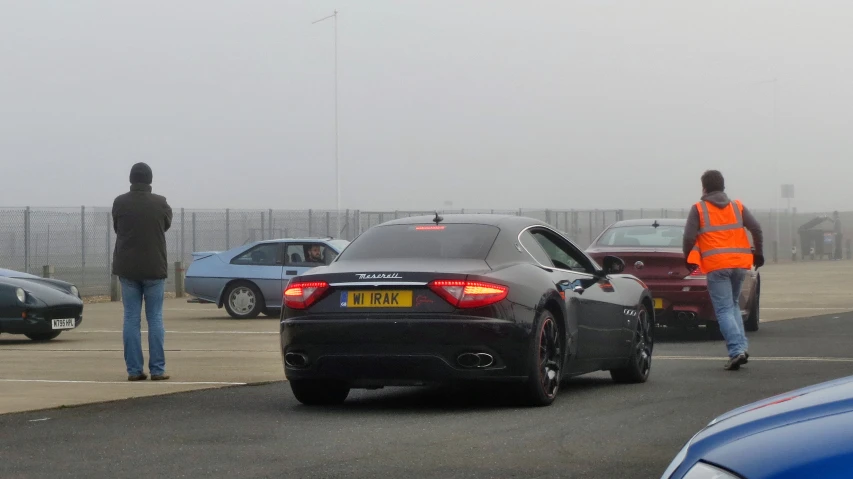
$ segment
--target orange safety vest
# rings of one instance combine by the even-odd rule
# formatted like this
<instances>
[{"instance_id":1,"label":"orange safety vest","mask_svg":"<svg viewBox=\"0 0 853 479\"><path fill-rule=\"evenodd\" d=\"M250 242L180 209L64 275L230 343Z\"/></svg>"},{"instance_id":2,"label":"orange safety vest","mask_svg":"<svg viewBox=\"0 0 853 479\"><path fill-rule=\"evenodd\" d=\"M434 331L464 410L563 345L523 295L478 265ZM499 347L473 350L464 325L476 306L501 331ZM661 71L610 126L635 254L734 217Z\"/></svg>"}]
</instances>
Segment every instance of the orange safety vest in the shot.
<instances>
[{"instance_id":1,"label":"orange safety vest","mask_svg":"<svg viewBox=\"0 0 853 479\"><path fill-rule=\"evenodd\" d=\"M696 244L688 256L687 263L698 264L702 272L707 273L720 269L735 268L751 269L754 261L750 242L743 224L743 207L739 200L734 200L727 208L709 208L706 201L697 202L696 206L699 213L699 233L697 237Z\"/></svg>"}]
</instances>

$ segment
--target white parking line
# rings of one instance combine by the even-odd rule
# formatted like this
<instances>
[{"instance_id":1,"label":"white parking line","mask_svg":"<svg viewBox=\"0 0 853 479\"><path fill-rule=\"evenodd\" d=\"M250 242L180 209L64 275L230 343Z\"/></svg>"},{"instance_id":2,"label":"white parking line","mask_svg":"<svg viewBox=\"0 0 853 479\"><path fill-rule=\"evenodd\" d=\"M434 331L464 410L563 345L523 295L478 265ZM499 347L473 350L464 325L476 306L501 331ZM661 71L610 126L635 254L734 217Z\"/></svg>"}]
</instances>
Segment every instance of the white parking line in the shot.
<instances>
[{"instance_id":1,"label":"white parking line","mask_svg":"<svg viewBox=\"0 0 853 479\"><path fill-rule=\"evenodd\" d=\"M273 334L279 334L279 331L260 331L256 332L252 331L183 331L167 330L166 334L266 334L264 335ZM118 330L73 330L73 334L84 333L121 333L124 331ZM148 334L148 330L144 329L140 332Z\"/></svg>"},{"instance_id":2,"label":"white parking line","mask_svg":"<svg viewBox=\"0 0 853 479\"><path fill-rule=\"evenodd\" d=\"M15 382L38 383L56 383L79 384L122 384L145 383L159 383L169 385L245 385L248 383L242 382L220 382L188 381L181 382L179 381L101 381L79 380L57 380L35 379L0 379L0 382Z\"/></svg>"},{"instance_id":3,"label":"white parking line","mask_svg":"<svg viewBox=\"0 0 853 479\"><path fill-rule=\"evenodd\" d=\"M853 362L853 358L812 357L760 357L750 356L749 361L802 361L825 362ZM654 356L653 359L672 360L697 360L720 361L724 361L729 358L725 357L686 356L685 356Z\"/></svg>"},{"instance_id":4,"label":"white parking line","mask_svg":"<svg viewBox=\"0 0 853 479\"><path fill-rule=\"evenodd\" d=\"M762 306L761 309L763 312L764 310L771 311L810 311L814 310L825 311L853 311L853 308L766 308Z\"/></svg>"},{"instance_id":5,"label":"white parking line","mask_svg":"<svg viewBox=\"0 0 853 479\"><path fill-rule=\"evenodd\" d=\"M1 347L0 353L7 351L50 352L122 352L124 349L110 348L26 348L28 347L17 348ZM280 349L267 350L257 349L245 350L223 349L202 349L177 348L173 349L165 349L164 352L213 352L232 353L236 352L251 353L280 353ZM144 351L149 352L145 348Z\"/></svg>"}]
</instances>

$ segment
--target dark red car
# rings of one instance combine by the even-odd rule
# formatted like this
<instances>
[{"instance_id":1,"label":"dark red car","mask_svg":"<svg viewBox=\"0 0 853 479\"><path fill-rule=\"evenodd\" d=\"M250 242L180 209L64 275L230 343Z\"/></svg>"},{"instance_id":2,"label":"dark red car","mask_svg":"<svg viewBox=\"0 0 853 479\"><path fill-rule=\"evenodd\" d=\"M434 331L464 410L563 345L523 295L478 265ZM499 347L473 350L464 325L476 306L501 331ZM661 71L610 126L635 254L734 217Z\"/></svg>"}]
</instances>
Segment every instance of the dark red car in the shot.
<instances>
[{"instance_id":1,"label":"dark red car","mask_svg":"<svg viewBox=\"0 0 853 479\"><path fill-rule=\"evenodd\" d=\"M690 328L705 324L711 332L719 337L719 328L707 288L706 275L698 269L691 274L686 267L682 247L685 219L642 219L616 222L603 231L585 251L597 261L608 255L619 256L625 263L625 273L634 275L646 283L654 298L657 323L661 325ZM759 326L760 275L754 266L745 278L739 299L741 313L746 331L757 331Z\"/></svg>"}]
</instances>

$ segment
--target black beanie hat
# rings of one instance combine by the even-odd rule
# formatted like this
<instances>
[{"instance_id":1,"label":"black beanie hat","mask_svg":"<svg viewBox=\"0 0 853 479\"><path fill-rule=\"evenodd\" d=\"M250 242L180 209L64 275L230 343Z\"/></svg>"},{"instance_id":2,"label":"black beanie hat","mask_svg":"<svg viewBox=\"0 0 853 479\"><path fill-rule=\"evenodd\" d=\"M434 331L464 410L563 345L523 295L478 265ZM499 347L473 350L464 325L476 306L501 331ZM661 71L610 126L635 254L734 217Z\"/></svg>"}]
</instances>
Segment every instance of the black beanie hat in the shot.
<instances>
[{"instance_id":1,"label":"black beanie hat","mask_svg":"<svg viewBox=\"0 0 853 479\"><path fill-rule=\"evenodd\" d=\"M129 179L131 184L144 184L151 185L153 178L153 173L150 167L144 162L134 164L131 170Z\"/></svg>"}]
</instances>

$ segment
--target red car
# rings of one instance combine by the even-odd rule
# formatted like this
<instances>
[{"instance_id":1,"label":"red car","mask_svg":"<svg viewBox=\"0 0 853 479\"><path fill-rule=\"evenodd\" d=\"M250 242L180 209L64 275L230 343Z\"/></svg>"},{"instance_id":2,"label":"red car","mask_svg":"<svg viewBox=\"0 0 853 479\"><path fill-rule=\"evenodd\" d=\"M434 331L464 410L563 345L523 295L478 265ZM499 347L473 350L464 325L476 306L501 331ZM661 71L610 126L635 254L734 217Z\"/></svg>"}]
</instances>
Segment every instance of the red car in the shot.
<instances>
[{"instance_id":1,"label":"red car","mask_svg":"<svg viewBox=\"0 0 853 479\"><path fill-rule=\"evenodd\" d=\"M719 327L710 298L705 274L698 269L691 274L686 267L682 247L685 219L642 219L616 222L603 231L585 251L598 262L606 255L619 256L625 263L625 273L634 275L647 284L654 298L657 323L662 326L694 328L704 324L711 333L719 337ZM746 331L757 331L759 326L760 275L753 266L745 278L739 299L740 308Z\"/></svg>"}]
</instances>

